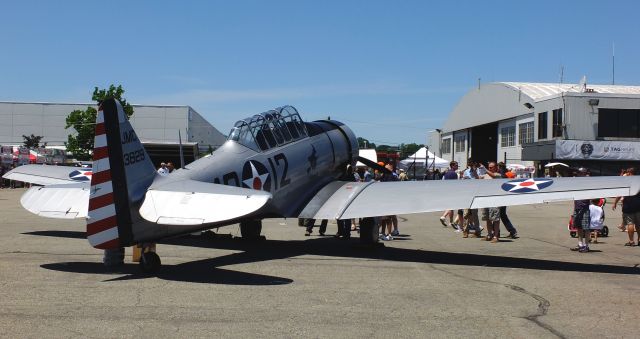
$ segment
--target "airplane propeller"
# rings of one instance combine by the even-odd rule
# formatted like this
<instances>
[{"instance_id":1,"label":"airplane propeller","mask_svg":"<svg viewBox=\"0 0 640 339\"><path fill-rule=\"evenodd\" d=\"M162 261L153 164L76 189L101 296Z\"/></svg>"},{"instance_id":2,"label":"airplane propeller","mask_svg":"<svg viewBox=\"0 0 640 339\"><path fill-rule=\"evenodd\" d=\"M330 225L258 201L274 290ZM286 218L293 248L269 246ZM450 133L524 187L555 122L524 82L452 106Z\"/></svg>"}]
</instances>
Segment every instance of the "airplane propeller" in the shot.
<instances>
[{"instance_id":1,"label":"airplane propeller","mask_svg":"<svg viewBox=\"0 0 640 339\"><path fill-rule=\"evenodd\" d=\"M356 156L354 160L359 161L366 165L370 167L378 170L386 174L390 174L392 173L390 170L383 166L369 159L360 156Z\"/></svg>"}]
</instances>

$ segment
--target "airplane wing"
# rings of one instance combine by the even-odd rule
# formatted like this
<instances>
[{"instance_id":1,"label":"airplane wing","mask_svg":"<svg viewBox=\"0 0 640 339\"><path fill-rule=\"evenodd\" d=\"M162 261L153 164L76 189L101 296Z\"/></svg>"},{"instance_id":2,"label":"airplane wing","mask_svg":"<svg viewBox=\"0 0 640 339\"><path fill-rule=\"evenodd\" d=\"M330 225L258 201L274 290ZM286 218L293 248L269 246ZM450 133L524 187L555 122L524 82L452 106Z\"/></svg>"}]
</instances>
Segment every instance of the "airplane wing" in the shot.
<instances>
[{"instance_id":1,"label":"airplane wing","mask_svg":"<svg viewBox=\"0 0 640 339\"><path fill-rule=\"evenodd\" d=\"M80 218L85 218L87 215L89 199L89 185L84 183L76 183L74 184L51 185L45 186L34 186L27 190L22 196L20 201L23 207L30 212L43 217L67 219Z\"/></svg>"},{"instance_id":2,"label":"airplane wing","mask_svg":"<svg viewBox=\"0 0 640 339\"><path fill-rule=\"evenodd\" d=\"M224 185L190 180L181 180L159 185L147 191L144 202L140 208L140 213L143 218L154 223L172 225L197 225L207 223L221 222L238 218L254 212L264 206L272 196L267 192Z\"/></svg>"},{"instance_id":3,"label":"airplane wing","mask_svg":"<svg viewBox=\"0 0 640 339\"><path fill-rule=\"evenodd\" d=\"M14 168L2 176L6 179L20 181L40 185L64 184L73 183L85 183L88 189L92 171L89 169L76 167L41 165L25 165Z\"/></svg>"},{"instance_id":4,"label":"airplane wing","mask_svg":"<svg viewBox=\"0 0 640 339\"><path fill-rule=\"evenodd\" d=\"M553 178L519 179L409 181L397 182L338 182L327 186L316 195L300 214L300 218L329 219L344 219L388 215L430 212L451 209L478 208L543 203L561 201L635 195L640 191L640 177L634 176L622 177L607 177Z\"/></svg>"}]
</instances>

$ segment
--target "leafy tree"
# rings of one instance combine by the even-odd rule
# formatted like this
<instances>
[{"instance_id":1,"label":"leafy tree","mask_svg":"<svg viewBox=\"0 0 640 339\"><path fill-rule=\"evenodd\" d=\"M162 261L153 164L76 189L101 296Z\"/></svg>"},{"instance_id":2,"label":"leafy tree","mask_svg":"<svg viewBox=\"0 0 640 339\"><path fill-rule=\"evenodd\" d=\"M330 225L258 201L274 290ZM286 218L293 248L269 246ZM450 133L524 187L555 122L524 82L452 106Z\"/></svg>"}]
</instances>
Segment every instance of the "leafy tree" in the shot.
<instances>
[{"instance_id":1,"label":"leafy tree","mask_svg":"<svg viewBox=\"0 0 640 339\"><path fill-rule=\"evenodd\" d=\"M29 135L31 136L22 135L22 136L24 140L24 146L30 149L32 149L40 147L40 142L43 137L44 136L36 136L33 134ZM46 146L46 143L44 143L43 146Z\"/></svg>"},{"instance_id":2,"label":"leafy tree","mask_svg":"<svg viewBox=\"0 0 640 339\"><path fill-rule=\"evenodd\" d=\"M68 151L74 154L74 157L80 160L90 160L92 151L94 146L95 126L97 111L94 107L87 107L87 110L74 110L66 117L66 129L73 127L76 131L78 135L68 135L68 140L65 144ZM109 89L99 89L95 87L93 93L92 98L98 105L103 101L107 99L114 98L118 100L122 105L127 118L133 114L133 107L122 97L125 92L121 85L116 86L110 85Z\"/></svg>"},{"instance_id":3,"label":"leafy tree","mask_svg":"<svg viewBox=\"0 0 640 339\"><path fill-rule=\"evenodd\" d=\"M417 152L420 148L424 147L424 145L422 144L411 143L409 144L401 144L400 146L401 158L404 158Z\"/></svg>"},{"instance_id":4,"label":"leafy tree","mask_svg":"<svg viewBox=\"0 0 640 339\"><path fill-rule=\"evenodd\" d=\"M358 136L357 141L360 149L371 149L371 148L375 149L376 147L375 143L372 143L368 141L368 140Z\"/></svg>"}]
</instances>

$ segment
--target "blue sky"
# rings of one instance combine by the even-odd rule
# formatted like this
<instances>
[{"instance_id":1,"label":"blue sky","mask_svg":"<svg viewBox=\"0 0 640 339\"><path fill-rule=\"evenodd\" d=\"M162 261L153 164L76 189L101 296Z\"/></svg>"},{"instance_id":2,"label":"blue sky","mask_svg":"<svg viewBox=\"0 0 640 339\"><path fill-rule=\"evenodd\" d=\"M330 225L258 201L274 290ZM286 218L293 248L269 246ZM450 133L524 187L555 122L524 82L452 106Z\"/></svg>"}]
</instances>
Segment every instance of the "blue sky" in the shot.
<instances>
[{"instance_id":1,"label":"blue sky","mask_svg":"<svg viewBox=\"0 0 640 339\"><path fill-rule=\"evenodd\" d=\"M130 103L190 105L225 134L237 119L287 104L295 106L306 121L328 117L347 123L358 135L380 144L425 143L427 131L440 128L455 105L479 81L560 82L560 67L564 66L564 83L577 83L584 74L591 84L610 84L612 79L611 60L612 46L615 42L616 84L640 85L640 3L636 1L247 1L23 1L3 1L0 14L0 101L89 102L93 88L121 84Z\"/></svg>"}]
</instances>

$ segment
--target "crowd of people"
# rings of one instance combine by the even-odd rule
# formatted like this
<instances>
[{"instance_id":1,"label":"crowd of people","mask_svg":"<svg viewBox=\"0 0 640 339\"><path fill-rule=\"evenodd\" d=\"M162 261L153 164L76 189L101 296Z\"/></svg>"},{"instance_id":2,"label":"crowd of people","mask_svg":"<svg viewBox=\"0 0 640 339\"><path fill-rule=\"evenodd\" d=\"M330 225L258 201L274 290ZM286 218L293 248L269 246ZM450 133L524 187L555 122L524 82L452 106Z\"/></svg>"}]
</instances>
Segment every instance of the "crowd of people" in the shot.
<instances>
[{"instance_id":1,"label":"crowd of people","mask_svg":"<svg viewBox=\"0 0 640 339\"><path fill-rule=\"evenodd\" d=\"M494 243L498 243L500 238L500 222L502 222L508 233L508 238L517 239L518 235L517 231L509 219L505 206L498 207L484 208L480 209L482 219L485 225L483 227L479 219L478 209L460 209L456 211L450 210L445 211L440 218L441 224L445 227L451 227L457 232L462 233L463 238L480 238ZM442 180L465 180L484 179L507 178L514 178L515 174L507 169L504 163L489 162L486 167L481 162L477 162L472 159L468 159L466 169L460 170L456 161L450 162L450 167L443 173ZM486 237L482 237L482 232L485 228L487 231Z\"/></svg>"},{"instance_id":2,"label":"crowd of people","mask_svg":"<svg viewBox=\"0 0 640 339\"><path fill-rule=\"evenodd\" d=\"M0 165L0 189L8 188L13 189L17 187L20 187L24 184L22 183L14 180L10 180L2 178L3 175L16 167L15 163L10 166Z\"/></svg>"}]
</instances>

